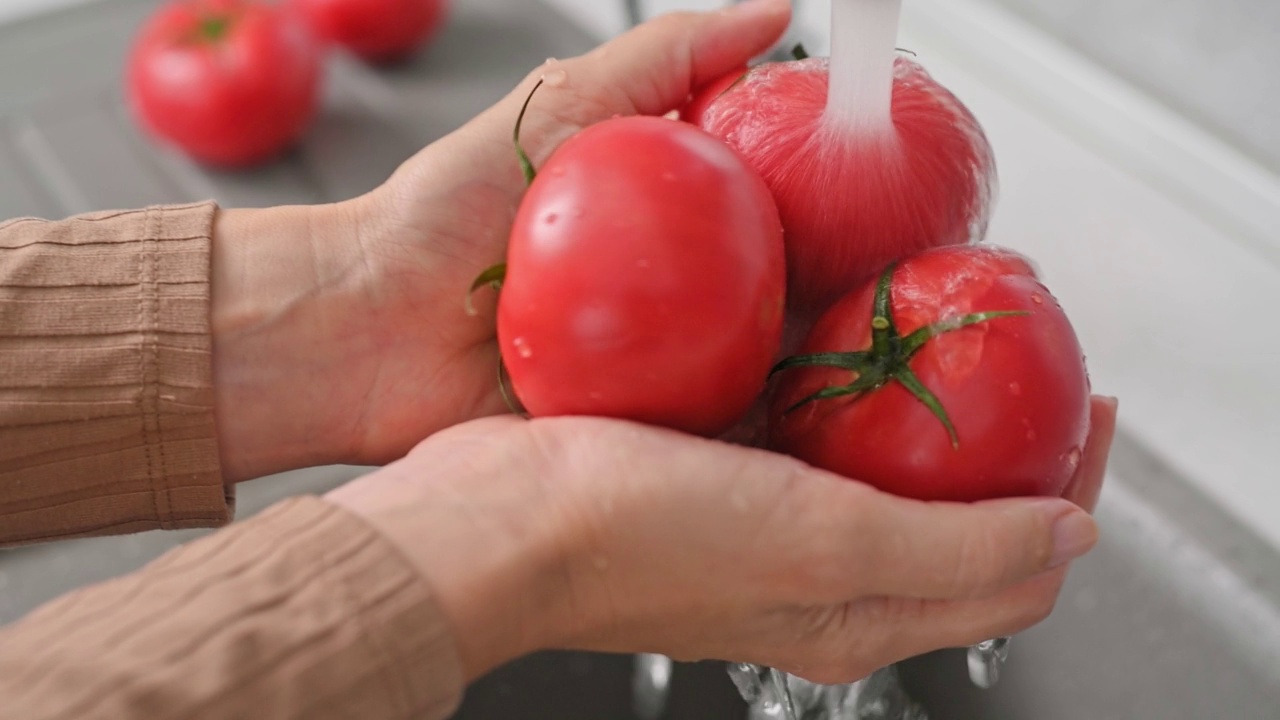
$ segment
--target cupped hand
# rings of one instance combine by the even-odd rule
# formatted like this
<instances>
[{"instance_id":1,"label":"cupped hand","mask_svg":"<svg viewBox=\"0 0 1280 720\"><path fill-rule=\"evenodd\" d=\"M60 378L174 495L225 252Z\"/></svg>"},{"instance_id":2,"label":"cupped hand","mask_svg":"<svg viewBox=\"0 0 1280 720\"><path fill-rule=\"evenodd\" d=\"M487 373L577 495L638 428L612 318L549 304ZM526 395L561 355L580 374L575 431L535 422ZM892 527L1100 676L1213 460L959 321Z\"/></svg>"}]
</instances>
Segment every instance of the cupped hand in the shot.
<instances>
[{"instance_id":1,"label":"cupped hand","mask_svg":"<svg viewBox=\"0 0 1280 720\"><path fill-rule=\"evenodd\" d=\"M681 659L716 659L769 665L820 683L850 682L888 664L925 652L1018 633L1048 616L1061 588L1068 563L1093 547L1098 531L1088 515L1099 495L1115 426L1116 402L1099 398L1093 402L1093 428L1081 466L1065 499L1019 499L964 505L905 500L764 451L614 421L573 418L525 421L509 417L476 421L436 435L399 462L328 496L363 516L401 547L428 578L453 625L468 677L474 678L508 660L543 648L662 653Z\"/></svg>"},{"instance_id":2,"label":"cupped hand","mask_svg":"<svg viewBox=\"0 0 1280 720\"><path fill-rule=\"evenodd\" d=\"M760 0L709 13L678 13L656 19L579 58L549 62L531 73L506 99L405 163L386 184L364 197L329 207L223 212L215 234L214 265L215 382L222 453L227 476L235 481L300 466L327 463L381 464L400 457L422 438L459 422L502 412L492 296L479 295L480 316L468 316L463 305L471 282L485 268L504 261L508 235L525 185L511 137L520 108L538 80L547 80L532 103L524 124L523 145L537 165L574 132L615 115L661 115L681 105L695 88L766 50L783 32L791 16L788 0Z\"/></svg>"}]
</instances>

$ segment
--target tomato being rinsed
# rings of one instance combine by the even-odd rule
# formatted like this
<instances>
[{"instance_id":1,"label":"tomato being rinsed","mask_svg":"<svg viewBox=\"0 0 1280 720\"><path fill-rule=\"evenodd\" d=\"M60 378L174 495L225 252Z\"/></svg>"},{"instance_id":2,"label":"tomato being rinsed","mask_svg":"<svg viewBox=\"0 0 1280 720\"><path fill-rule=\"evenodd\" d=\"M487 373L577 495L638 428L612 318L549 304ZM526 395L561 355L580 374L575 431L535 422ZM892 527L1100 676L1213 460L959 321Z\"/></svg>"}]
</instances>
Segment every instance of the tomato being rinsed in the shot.
<instances>
[{"instance_id":1,"label":"tomato being rinsed","mask_svg":"<svg viewBox=\"0 0 1280 720\"><path fill-rule=\"evenodd\" d=\"M786 231L790 289L798 308L818 311L889 263L928 248L980 240L985 233L995 187L994 157L980 125L966 107L913 60L898 56L895 45L900 0L833 0L832 57L763 64L743 74L739 70L700 89L682 112L682 118L699 125L737 149L765 178L778 203Z\"/></svg>"},{"instance_id":2,"label":"tomato being rinsed","mask_svg":"<svg viewBox=\"0 0 1280 720\"><path fill-rule=\"evenodd\" d=\"M1077 468L1089 427L1090 385L1080 344L1066 315L1023 256L988 246L938 248L908 259L835 304L814 327L799 356L783 363L780 382L771 401L770 446L823 468L900 495L924 500L971 501L1002 497L1061 494Z\"/></svg>"}]
</instances>

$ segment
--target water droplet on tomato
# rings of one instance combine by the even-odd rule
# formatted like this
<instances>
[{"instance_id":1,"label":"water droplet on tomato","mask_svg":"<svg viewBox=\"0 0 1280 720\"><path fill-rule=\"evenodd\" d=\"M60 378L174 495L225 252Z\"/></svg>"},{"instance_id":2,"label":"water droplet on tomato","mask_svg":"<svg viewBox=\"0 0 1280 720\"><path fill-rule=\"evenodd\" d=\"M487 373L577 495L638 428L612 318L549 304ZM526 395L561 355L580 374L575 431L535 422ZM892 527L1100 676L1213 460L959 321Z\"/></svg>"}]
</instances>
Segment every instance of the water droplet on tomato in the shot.
<instances>
[{"instance_id":1,"label":"water droplet on tomato","mask_svg":"<svg viewBox=\"0 0 1280 720\"><path fill-rule=\"evenodd\" d=\"M1031 423L1030 419L1024 417L1021 421L1022 426L1025 428L1026 434L1026 439L1030 442L1034 442L1038 437L1038 435Z\"/></svg>"},{"instance_id":2,"label":"water droplet on tomato","mask_svg":"<svg viewBox=\"0 0 1280 720\"><path fill-rule=\"evenodd\" d=\"M1082 458L1082 451L1078 448L1074 448L1064 458L1069 467L1073 469L1078 468Z\"/></svg>"},{"instance_id":3,"label":"water droplet on tomato","mask_svg":"<svg viewBox=\"0 0 1280 720\"><path fill-rule=\"evenodd\" d=\"M522 358L527 359L532 357L533 352L525 338L521 337L518 337L513 340L513 345L515 348L518 355Z\"/></svg>"},{"instance_id":4,"label":"water droplet on tomato","mask_svg":"<svg viewBox=\"0 0 1280 720\"><path fill-rule=\"evenodd\" d=\"M1014 382L1009 385L1010 393L1015 396L1020 396L1022 393L1022 388L1020 383Z\"/></svg>"},{"instance_id":5,"label":"water droplet on tomato","mask_svg":"<svg viewBox=\"0 0 1280 720\"><path fill-rule=\"evenodd\" d=\"M1044 302L1044 298L1039 294L1034 294L1030 297L1034 303L1041 306Z\"/></svg>"},{"instance_id":6,"label":"water droplet on tomato","mask_svg":"<svg viewBox=\"0 0 1280 720\"><path fill-rule=\"evenodd\" d=\"M565 85L568 79L566 70L556 70L546 74L544 77L544 83L548 86L553 87L557 87Z\"/></svg>"}]
</instances>

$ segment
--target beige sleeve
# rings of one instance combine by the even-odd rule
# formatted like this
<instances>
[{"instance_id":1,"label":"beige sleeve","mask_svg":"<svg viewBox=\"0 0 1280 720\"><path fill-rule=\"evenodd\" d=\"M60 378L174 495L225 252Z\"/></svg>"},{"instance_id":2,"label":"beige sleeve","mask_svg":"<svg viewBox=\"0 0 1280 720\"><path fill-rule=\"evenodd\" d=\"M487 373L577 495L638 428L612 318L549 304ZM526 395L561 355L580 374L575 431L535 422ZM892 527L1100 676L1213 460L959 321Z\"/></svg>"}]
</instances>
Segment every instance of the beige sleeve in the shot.
<instances>
[{"instance_id":1,"label":"beige sleeve","mask_svg":"<svg viewBox=\"0 0 1280 720\"><path fill-rule=\"evenodd\" d=\"M209 321L210 244L215 205L204 204L88 215L57 222L23 219L0 224L0 546L80 536L222 525L231 519L231 494L222 481L215 437Z\"/></svg>"},{"instance_id":2,"label":"beige sleeve","mask_svg":"<svg viewBox=\"0 0 1280 720\"><path fill-rule=\"evenodd\" d=\"M315 497L285 502L250 520L167 554L138 573L66 596L0 632L0 716L36 720L304 719L435 720L446 717L459 703L463 679L447 622L436 606L426 583L393 545L355 516Z\"/></svg>"}]
</instances>

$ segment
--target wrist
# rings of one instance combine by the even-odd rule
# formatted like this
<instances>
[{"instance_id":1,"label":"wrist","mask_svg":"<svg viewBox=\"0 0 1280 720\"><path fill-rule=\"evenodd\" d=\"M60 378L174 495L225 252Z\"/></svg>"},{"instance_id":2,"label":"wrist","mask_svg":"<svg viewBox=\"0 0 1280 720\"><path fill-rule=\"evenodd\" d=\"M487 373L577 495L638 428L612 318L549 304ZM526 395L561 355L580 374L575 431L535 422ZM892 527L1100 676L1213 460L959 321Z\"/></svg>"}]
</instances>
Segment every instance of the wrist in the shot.
<instances>
[{"instance_id":1,"label":"wrist","mask_svg":"<svg viewBox=\"0 0 1280 720\"><path fill-rule=\"evenodd\" d=\"M335 249L353 247L350 236L359 222L357 200L351 204L220 211L215 221L212 246L210 327L212 336L215 410L223 475L232 483L286 470L339 461L345 449L334 444L319 421L324 415L323 335L326 325L343 322L337 313L345 306L340 300L353 259L352 252L338 253Z\"/></svg>"},{"instance_id":2,"label":"wrist","mask_svg":"<svg viewBox=\"0 0 1280 720\"><path fill-rule=\"evenodd\" d=\"M396 547L430 585L440 609L453 628L455 642L468 682L522 655L552 647L567 634L573 604L565 601L563 531L536 481L531 481L526 470L493 468L491 462L451 462L447 455L423 464L421 450L408 458L328 494L325 499L363 518ZM423 479L423 467L431 468L432 479Z\"/></svg>"}]
</instances>

